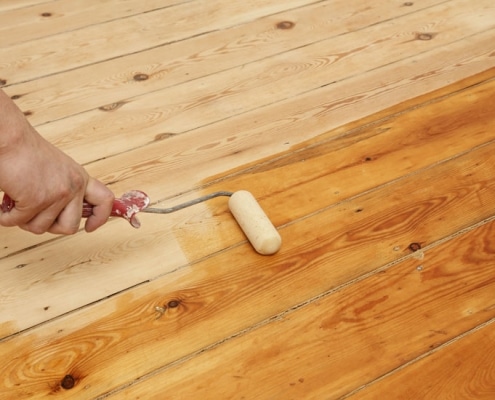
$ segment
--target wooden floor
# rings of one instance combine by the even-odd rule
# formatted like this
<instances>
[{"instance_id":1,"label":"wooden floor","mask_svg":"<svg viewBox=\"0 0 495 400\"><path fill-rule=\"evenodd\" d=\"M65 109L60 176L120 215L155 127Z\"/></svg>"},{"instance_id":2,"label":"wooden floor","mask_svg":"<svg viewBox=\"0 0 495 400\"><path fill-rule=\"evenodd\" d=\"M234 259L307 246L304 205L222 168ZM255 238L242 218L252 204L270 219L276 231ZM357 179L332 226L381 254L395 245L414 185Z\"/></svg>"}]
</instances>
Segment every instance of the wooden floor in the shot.
<instances>
[{"instance_id":1,"label":"wooden floor","mask_svg":"<svg viewBox=\"0 0 495 400\"><path fill-rule=\"evenodd\" d=\"M166 207L218 190L249 190L255 195L283 237L282 249L273 257L255 254L231 215L223 197L168 215L143 214L139 231L114 218L94 234L81 231L71 237L37 236L12 228L0 228L0 399L9 399L439 399L495 399L495 3L491 0L418 0L412 1L312 0L0 0L0 86L12 96L40 133L85 166L90 174L106 183L118 195L132 188L147 192L156 206Z\"/></svg>"}]
</instances>

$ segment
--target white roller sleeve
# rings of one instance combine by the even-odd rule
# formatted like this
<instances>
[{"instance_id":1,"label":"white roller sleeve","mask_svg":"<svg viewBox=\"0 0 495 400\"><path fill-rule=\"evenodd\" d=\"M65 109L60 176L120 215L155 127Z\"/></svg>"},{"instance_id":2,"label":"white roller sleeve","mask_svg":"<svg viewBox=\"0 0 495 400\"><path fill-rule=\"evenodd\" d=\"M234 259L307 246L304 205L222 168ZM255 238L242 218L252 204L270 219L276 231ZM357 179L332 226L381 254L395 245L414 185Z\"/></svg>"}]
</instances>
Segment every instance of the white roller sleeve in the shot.
<instances>
[{"instance_id":1,"label":"white roller sleeve","mask_svg":"<svg viewBox=\"0 0 495 400\"><path fill-rule=\"evenodd\" d=\"M254 197L249 191L241 190L233 193L229 200L229 208L234 217L250 242L256 251L263 255L270 255L275 253L280 249L282 240L278 232Z\"/></svg>"}]
</instances>

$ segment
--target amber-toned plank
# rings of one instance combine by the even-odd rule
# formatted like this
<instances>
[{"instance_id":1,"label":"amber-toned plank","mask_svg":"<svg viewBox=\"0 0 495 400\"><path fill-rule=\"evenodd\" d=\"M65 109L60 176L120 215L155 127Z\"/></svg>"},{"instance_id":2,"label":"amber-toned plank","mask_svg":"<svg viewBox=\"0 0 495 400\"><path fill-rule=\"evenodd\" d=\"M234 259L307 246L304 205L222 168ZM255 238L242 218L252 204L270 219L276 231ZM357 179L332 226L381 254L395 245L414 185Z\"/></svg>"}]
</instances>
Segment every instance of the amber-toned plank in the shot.
<instances>
[{"instance_id":1,"label":"amber-toned plank","mask_svg":"<svg viewBox=\"0 0 495 400\"><path fill-rule=\"evenodd\" d=\"M263 16L314 2L310 0L288 0L282 3L274 0L254 0L227 3L223 0L195 0L194 5L184 3L171 8L160 9L152 12L139 14L123 20L110 21L104 24L93 25L79 30L69 31L56 35L13 45L6 48L0 48L0 77L9 85L71 69L151 48L215 30L228 28Z\"/></svg>"},{"instance_id":2,"label":"amber-toned plank","mask_svg":"<svg viewBox=\"0 0 495 400\"><path fill-rule=\"evenodd\" d=\"M288 399L336 399L469 330L482 323L495 317L493 304L495 253L492 237L495 233L493 222L424 252L422 261L412 259L376 274L341 291L319 298L293 312L280 315L275 321L267 321L264 326L185 360L117 393L108 399L161 399L164 393L173 393L175 398ZM363 398L385 399L491 398L493 394L493 344L486 349L482 347L465 357L459 352L449 355L447 348L435 356L441 364L454 363L438 372L433 363L425 361L429 366L416 376L413 372L422 370L418 366L409 376L411 380L396 380L374 392L376 396ZM491 334L485 333L480 342L472 340L478 347L495 336L492 324ZM459 382L446 391L442 391L455 377ZM326 269L343 267L329 264ZM485 393L480 397L466 394ZM476 357L479 363L474 369ZM461 357L454 362L456 354ZM470 377L475 380L458 379ZM466 345L464 351L471 352ZM447 393L456 394L450 398Z\"/></svg>"},{"instance_id":3,"label":"amber-toned plank","mask_svg":"<svg viewBox=\"0 0 495 400\"><path fill-rule=\"evenodd\" d=\"M124 18L141 13L148 12L158 9L169 7L173 5L193 1L191 0L148 0L144 2L136 0L126 1L125 4L116 0L108 1L88 0L75 4L73 0L60 0L39 3L30 7L17 8L7 11L0 6L0 37L2 37L2 47L7 47L15 44L58 34L71 30L75 30L88 26Z\"/></svg>"},{"instance_id":4,"label":"amber-toned plank","mask_svg":"<svg viewBox=\"0 0 495 400\"><path fill-rule=\"evenodd\" d=\"M11 361L0 368L0 376L5 376L0 390L23 397L40 398L60 389L59 382L67 374L73 375L78 383L70 392L71 398L91 398L199 351L285 311L382 267L406 258L410 264L407 270L414 283L422 276L426 283L447 287L444 281L435 279L452 258L465 253L466 247L456 242L461 253L438 251L438 262L428 263L432 257L422 252L410 253L409 244L415 241L424 247L433 245L492 216L495 199L493 168L495 161L495 142L450 160L287 225L281 231L285 244L280 253L272 257L257 256L247 245L237 246L175 271L105 301L61 317L34 329L6 339L0 343L0 358ZM2 310L1 320L7 323L1 327L4 336L13 328L27 327L64 308L64 302L72 302L67 309L72 310L83 297L85 304L124 281L128 274L137 274L162 258L164 264L175 261L162 251L161 243L148 243L148 238L128 240L127 248L113 249L107 237L100 246L111 253L98 253L101 260L110 260L106 266L89 264L69 270L54 256L17 270L30 276L2 272L2 284L10 288L15 278L17 286L24 279L30 290L8 291L10 306ZM473 285L491 298L492 267L471 275L472 269L462 265L461 272L447 272L441 276L451 280L457 273L458 286L452 286L454 299L461 299L462 289ZM491 250L486 244L494 232L488 229L468 237L480 241L473 249L480 252ZM74 279L58 283L65 275L76 274L86 268L91 270L91 290L83 290L90 283ZM46 303L32 302L18 311L16 305L29 296L45 299ZM87 248L71 247L71 257L89 256ZM488 263L478 263L481 255L464 260L483 269ZM355 307L365 309L367 302L383 296L368 298ZM468 314L466 321L478 321L479 315ZM365 296L374 296L377 292L366 287ZM325 310L329 327L334 316ZM154 219L148 225L161 232ZM122 252L129 254L132 259L117 257ZM162 315L155 310L157 306L166 308ZM423 264L423 276L415 269ZM486 285L474 280L481 275ZM438 291L430 299L438 298L442 292ZM404 274L398 275L396 282L401 282ZM448 315L456 311L452 303ZM348 307L342 307L336 315L340 315ZM299 197L304 200L306 193L300 192ZM7 312L16 314L13 321ZM142 243L149 247L141 252ZM54 280L48 287L46 279ZM273 173L274 182L280 177ZM117 275L118 283L110 278ZM59 246L51 251L61 251Z\"/></svg>"},{"instance_id":5,"label":"amber-toned plank","mask_svg":"<svg viewBox=\"0 0 495 400\"><path fill-rule=\"evenodd\" d=\"M425 358L403 369L391 372L391 375L359 391L354 395L346 398L363 400L368 399L382 400L385 396L399 400L417 399L434 400L443 398L448 399L468 399L491 400L495 392L495 366L493 362L495 348L493 344L495 340L495 321L491 320L489 324L473 332L468 332L466 336L444 347Z\"/></svg>"},{"instance_id":6,"label":"amber-toned plank","mask_svg":"<svg viewBox=\"0 0 495 400\"><path fill-rule=\"evenodd\" d=\"M266 58L352 31L359 31L370 25L389 20L433 5L443 0L428 0L412 7L392 7L383 1L364 6L359 0L339 0L330 2L321 2L257 19L225 30L216 31L177 42L77 69L8 87L7 92L13 96L23 94L16 101L21 109L32 112L29 118L32 124L37 125L104 106L111 109L110 105L117 107L123 102L148 92L175 86L188 81L194 81L180 91L163 92L157 102L164 109L170 98L188 93L191 98L199 97L196 92L216 89L207 86L207 82L195 82L196 79L240 66L243 68L223 73L214 84L220 85L218 90L202 97L209 97L209 103L219 99L221 93L228 95L230 91L220 90L220 86L228 84L238 91L252 78L255 84L258 79L289 79L290 74L297 74L300 81L304 82L300 74L312 66L317 70L329 64L321 62L330 57L327 53L330 47L333 54L345 53L349 48L338 51L333 46L356 46L350 37L336 39L335 43L331 42L320 55L320 61L307 60L309 53L302 51L279 56L278 65ZM148 79L135 81L134 76L145 73ZM423 42L420 46L438 46L435 40L429 45ZM261 67L253 68L252 62L259 62ZM291 22L295 25L279 24L284 21Z\"/></svg>"},{"instance_id":7,"label":"amber-toned plank","mask_svg":"<svg viewBox=\"0 0 495 400\"><path fill-rule=\"evenodd\" d=\"M334 141L324 142L319 146L291 153L261 167L248 169L247 173L221 179L220 183L208 187L207 191L248 189L252 190L277 226L293 221L357 195L455 156L494 139L491 129L495 82L490 80L482 84L473 86L444 99L400 114L383 122ZM186 211L165 216L142 216L143 226L139 231L134 231L123 221L112 221L99 232L89 235L83 233L49 243L44 247L32 249L4 259L1 264L4 320L13 321L6 334L28 327L129 287L236 244L244 239L229 213L223 198L202 207L198 205ZM75 291L83 282L91 283L94 279L102 283L93 286L93 291L64 302L59 301L66 286L60 286L60 294L53 293L53 283L58 282L73 286ZM4 237L4 253L23 245L14 232ZM46 298L46 292L52 292L52 298L37 306L30 316L27 311L38 296ZM115 268L119 269L119 280L111 279ZM65 254L67 248L71 248L69 263ZM192 192L187 198L199 196L199 192ZM474 85L474 78L464 84ZM479 78L484 79L492 75L484 74ZM451 91L456 91L460 86L454 85ZM20 322L17 315L22 315L24 320ZM166 253L167 262L161 261ZM454 110L457 118L451 118ZM172 206L170 202L160 206Z\"/></svg>"}]
</instances>

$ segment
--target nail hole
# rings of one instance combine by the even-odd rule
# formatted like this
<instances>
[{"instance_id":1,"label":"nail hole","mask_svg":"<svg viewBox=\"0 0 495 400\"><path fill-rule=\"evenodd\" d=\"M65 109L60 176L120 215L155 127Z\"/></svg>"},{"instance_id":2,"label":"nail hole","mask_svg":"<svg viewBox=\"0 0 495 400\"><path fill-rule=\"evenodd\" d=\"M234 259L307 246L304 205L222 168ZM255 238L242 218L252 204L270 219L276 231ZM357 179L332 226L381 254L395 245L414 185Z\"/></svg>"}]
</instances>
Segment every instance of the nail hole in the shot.
<instances>
[{"instance_id":1,"label":"nail hole","mask_svg":"<svg viewBox=\"0 0 495 400\"><path fill-rule=\"evenodd\" d=\"M14 95L10 97L12 98L10 99L15 100L19 99L23 96L21 95Z\"/></svg>"},{"instance_id":2,"label":"nail hole","mask_svg":"<svg viewBox=\"0 0 495 400\"><path fill-rule=\"evenodd\" d=\"M412 6L415 4L412 2L406 2L402 4L405 6Z\"/></svg>"},{"instance_id":3,"label":"nail hole","mask_svg":"<svg viewBox=\"0 0 495 400\"><path fill-rule=\"evenodd\" d=\"M26 116L30 116L34 113L31 111L26 111L22 113Z\"/></svg>"},{"instance_id":4,"label":"nail hole","mask_svg":"<svg viewBox=\"0 0 495 400\"><path fill-rule=\"evenodd\" d=\"M43 17L51 17L52 15L52 13L48 12L44 12L40 15Z\"/></svg>"},{"instance_id":5,"label":"nail hole","mask_svg":"<svg viewBox=\"0 0 495 400\"><path fill-rule=\"evenodd\" d=\"M7 84L7 80L0 78L0 85L6 85Z\"/></svg>"}]
</instances>

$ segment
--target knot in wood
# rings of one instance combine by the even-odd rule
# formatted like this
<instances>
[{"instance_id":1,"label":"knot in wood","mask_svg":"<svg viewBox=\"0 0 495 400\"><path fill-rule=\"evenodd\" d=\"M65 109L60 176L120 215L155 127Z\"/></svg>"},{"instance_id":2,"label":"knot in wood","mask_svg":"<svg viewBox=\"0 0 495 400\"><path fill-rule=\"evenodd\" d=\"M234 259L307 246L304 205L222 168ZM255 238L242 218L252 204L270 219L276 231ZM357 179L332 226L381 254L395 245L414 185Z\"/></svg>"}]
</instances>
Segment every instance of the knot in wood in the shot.
<instances>
[{"instance_id":1,"label":"knot in wood","mask_svg":"<svg viewBox=\"0 0 495 400\"><path fill-rule=\"evenodd\" d=\"M149 79L149 75L142 73L137 73L139 74L135 74L133 78L136 81L144 81Z\"/></svg>"},{"instance_id":2,"label":"knot in wood","mask_svg":"<svg viewBox=\"0 0 495 400\"><path fill-rule=\"evenodd\" d=\"M180 301L178 300L172 300L168 302L167 306L170 308L176 308L180 305Z\"/></svg>"},{"instance_id":3,"label":"knot in wood","mask_svg":"<svg viewBox=\"0 0 495 400\"><path fill-rule=\"evenodd\" d=\"M416 36L416 38L417 40L428 41L433 39L434 35L435 34L429 33L418 33Z\"/></svg>"},{"instance_id":4,"label":"knot in wood","mask_svg":"<svg viewBox=\"0 0 495 400\"><path fill-rule=\"evenodd\" d=\"M409 249L414 252L415 252L421 249L421 244L416 242L414 242L409 245Z\"/></svg>"},{"instance_id":5,"label":"knot in wood","mask_svg":"<svg viewBox=\"0 0 495 400\"><path fill-rule=\"evenodd\" d=\"M61 387L67 390L72 389L75 385L75 380L73 376L69 374L62 379L61 383Z\"/></svg>"},{"instance_id":6,"label":"knot in wood","mask_svg":"<svg viewBox=\"0 0 495 400\"><path fill-rule=\"evenodd\" d=\"M277 23L276 27L279 29L288 30L288 29L292 29L295 25L295 23L291 21L282 21L278 23Z\"/></svg>"},{"instance_id":7,"label":"knot in wood","mask_svg":"<svg viewBox=\"0 0 495 400\"><path fill-rule=\"evenodd\" d=\"M122 107L125 103L124 101L120 101L122 102L117 102L106 105L99 107L99 110L109 112L114 111Z\"/></svg>"}]
</instances>

